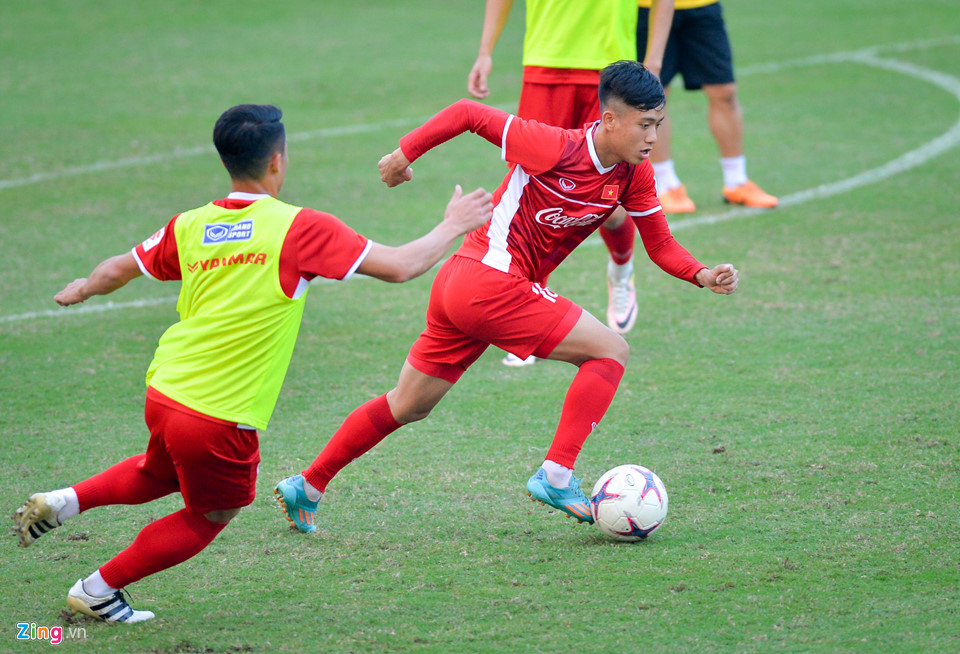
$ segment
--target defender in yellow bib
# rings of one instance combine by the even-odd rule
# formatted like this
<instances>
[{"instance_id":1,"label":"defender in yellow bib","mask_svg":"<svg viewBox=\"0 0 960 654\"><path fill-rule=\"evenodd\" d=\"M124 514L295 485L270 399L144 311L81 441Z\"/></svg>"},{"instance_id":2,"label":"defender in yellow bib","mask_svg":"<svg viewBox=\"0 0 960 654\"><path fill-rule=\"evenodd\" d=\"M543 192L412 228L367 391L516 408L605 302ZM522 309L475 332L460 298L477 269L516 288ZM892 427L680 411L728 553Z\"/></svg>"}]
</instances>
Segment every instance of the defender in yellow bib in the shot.
<instances>
[{"instance_id":1,"label":"defender in yellow bib","mask_svg":"<svg viewBox=\"0 0 960 654\"><path fill-rule=\"evenodd\" d=\"M272 105L240 105L225 111L214 127L214 143L231 179L232 192L227 197L180 214L131 251L102 261L88 277L72 281L53 299L64 307L115 291L142 274L158 280L183 280L177 308L181 318L163 334L147 374L145 418L151 436L144 453L127 459L73 486L34 494L14 513L15 529L22 548L81 512L109 504L140 504L180 491L185 508L146 525L130 546L68 590L68 608L107 622L133 623L154 618L152 611L134 610L120 590L138 580L189 559L203 550L254 496L259 453L257 430L268 426L294 347L310 280L319 276L343 281L357 272L396 283L418 276L435 265L457 237L484 224L492 214L492 196L481 188L464 196L458 185L441 222L423 237L396 248L369 241L329 213L289 205L277 199L289 164L281 111ZM306 498L281 496L284 510L306 525L313 523Z\"/></svg>"}]
</instances>

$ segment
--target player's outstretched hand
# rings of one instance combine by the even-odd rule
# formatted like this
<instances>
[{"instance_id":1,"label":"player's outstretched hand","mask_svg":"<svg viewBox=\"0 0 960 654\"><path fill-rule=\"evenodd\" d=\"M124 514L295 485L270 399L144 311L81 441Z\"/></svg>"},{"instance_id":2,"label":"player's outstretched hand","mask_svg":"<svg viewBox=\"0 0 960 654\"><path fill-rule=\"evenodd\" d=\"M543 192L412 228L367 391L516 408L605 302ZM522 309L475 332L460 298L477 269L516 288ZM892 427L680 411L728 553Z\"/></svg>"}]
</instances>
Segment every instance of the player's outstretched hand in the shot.
<instances>
[{"instance_id":1,"label":"player's outstretched hand","mask_svg":"<svg viewBox=\"0 0 960 654\"><path fill-rule=\"evenodd\" d=\"M492 194L481 188L476 189L467 195L463 195L462 187L458 184L455 188L453 195L447 206L444 216L444 220L456 226L459 233L467 233L480 227L491 219L493 207L492 200Z\"/></svg>"},{"instance_id":2,"label":"player's outstretched hand","mask_svg":"<svg viewBox=\"0 0 960 654\"><path fill-rule=\"evenodd\" d=\"M412 179L412 169L410 166L410 162L403 153L399 146L395 151L382 157L378 163L378 167L380 172L382 181L392 188L404 182Z\"/></svg>"},{"instance_id":3,"label":"player's outstretched hand","mask_svg":"<svg viewBox=\"0 0 960 654\"><path fill-rule=\"evenodd\" d=\"M738 271L731 263L716 265L713 269L701 269L696 276L696 281L703 286L716 293L721 294L732 294L737 290L738 284Z\"/></svg>"},{"instance_id":4,"label":"player's outstretched hand","mask_svg":"<svg viewBox=\"0 0 960 654\"><path fill-rule=\"evenodd\" d=\"M84 289L88 278L79 278L68 284L65 288L55 295L54 300L58 304L62 306L67 306L84 302L89 297L84 291Z\"/></svg>"},{"instance_id":5,"label":"player's outstretched hand","mask_svg":"<svg viewBox=\"0 0 960 654\"><path fill-rule=\"evenodd\" d=\"M485 55L480 55L477 59L468 76L468 91L474 98L483 99L489 96L490 92L487 83L492 67L492 57Z\"/></svg>"}]
</instances>

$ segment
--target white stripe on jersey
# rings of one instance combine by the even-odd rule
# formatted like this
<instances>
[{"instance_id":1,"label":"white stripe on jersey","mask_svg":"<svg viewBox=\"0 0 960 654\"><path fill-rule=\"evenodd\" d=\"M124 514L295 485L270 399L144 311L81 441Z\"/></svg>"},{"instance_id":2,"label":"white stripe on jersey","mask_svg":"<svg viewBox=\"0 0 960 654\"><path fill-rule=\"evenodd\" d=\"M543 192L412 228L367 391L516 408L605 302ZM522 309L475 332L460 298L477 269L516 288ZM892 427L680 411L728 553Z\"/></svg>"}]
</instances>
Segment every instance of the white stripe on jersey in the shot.
<instances>
[{"instance_id":1,"label":"white stripe on jersey","mask_svg":"<svg viewBox=\"0 0 960 654\"><path fill-rule=\"evenodd\" d=\"M651 209L645 211L639 212L627 211L628 215L632 217L641 217L653 214L661 210L661 206L657 204L657 206Z\"/></svg>"},{"instance_id":2,"label":"white stripe on jersey","mask_svg":"<svg viewBox=\"0 0 960 654\"><path fill-rule=\"evenodd\" d=\"M136 251L136 246L131 251L134 258L140 270L147 278L155 280L156 279L147 269L141 260Z\"/></svg>"},{"instance_id":3,"label":"white stripe on jersey","mask_svg":"<svg viewBox=\"0 0 960 654\"><path fill-rule=\"evenodd\" d=\"M509 115L506 123L503 129L502 141L501 146L501 159L506 163L506 156L507 136L511 123L515 116L512 114Z\"/></svg>"},{"instance_id":4,"label":"white stripe on jersey","mask_svg":"<svg viewBox=\"0 0 960 654\"><path fill-rule=\"evenodd\" d=\"M494 209L490 226L487 233L488 243L488 249L481 262L486 265L503 272L509 272L512 256L507 249L507 241L511 223L518 210L523 191L530 179L529 175L519 166L515 166L507 186L498 204Z\"/></svg>"}]
</instances>

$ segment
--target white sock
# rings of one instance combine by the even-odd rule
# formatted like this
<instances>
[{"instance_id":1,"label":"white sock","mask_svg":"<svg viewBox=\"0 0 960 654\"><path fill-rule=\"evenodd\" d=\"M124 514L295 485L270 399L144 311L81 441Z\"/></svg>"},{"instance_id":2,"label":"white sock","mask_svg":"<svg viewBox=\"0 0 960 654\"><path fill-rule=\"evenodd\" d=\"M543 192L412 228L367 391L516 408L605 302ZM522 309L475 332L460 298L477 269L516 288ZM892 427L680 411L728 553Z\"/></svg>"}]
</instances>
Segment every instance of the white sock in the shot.
<instances>
[{"instance_id":1,"label":"white sock","mask_svg":"<svg viewBox=\"0 0 960 654\"><path fill-rule=\"evenodd\" d=\"M682 185L675 171L672 159L657 163L653 164L658 193L662 193Z\"/></svg>"},{"instance_id":2,"label":"white sock","mask_svg":"<svg viewBox=\"0 0 960 654\"><path fill-rule=\"evenodd\" d=\"M730 188L742 185L748 181L746 170L745 155L729 158L721 158L720 163L722 168L724 180L724 186Z\"/></svg>"},{"instance_id":3,"label":"white sock","mask_svg":"<svg viewBox=\"0 0 960 654\"><path fill-rule=\"evenodd\" d=\"M624 264L616 264L613 260L608 261L608 278L615 283L623 283L628 281L633 274L633 265L632 259Z\"/></svg>"},{"instance_id":4,"label":"white sock","mask_svg":"<svg viewBox=\"0 0 960 654\"><path fill-rule=\"evenodd\" d=\"M117 590L108 585L103 579L98 569L86 578L82 583L82 588L85 593L94 597L107 597L113 595Z\"/></svg>"},{"instance_id":5,"label":"white sock","mask_svg":"<svg viewBox=\"0 0 960 654\"><path fill-rule=\"evenodd\" d=\"M319 501L323 493L316 488L312 485L303 477L303 486L307 499L313 502Z\"/></svg>"},{"instance_id":6,"label":"white sock","mask_svg":"<svg viewBox=\"0 0 960 654\"><path fill-rule=\"evenodd\" d=\"M542 466L546 474L547 479L550 484L556 488L561 489L568 487L572 476L572 469L563 466L550 460L545 460Z\"/></svg>"},{"instance_id":7,"label":"white sock","mask_svg":"<svg viewBox=\"0 0 960 654\"><path fill-rule=\"evenodd\" d=\"M68 519L74 517L80 513L80 509L77 495L72 486L47 493L50 504L54 507L57 512L57 518L62 523Z\"/></svg>"}]
</instances>

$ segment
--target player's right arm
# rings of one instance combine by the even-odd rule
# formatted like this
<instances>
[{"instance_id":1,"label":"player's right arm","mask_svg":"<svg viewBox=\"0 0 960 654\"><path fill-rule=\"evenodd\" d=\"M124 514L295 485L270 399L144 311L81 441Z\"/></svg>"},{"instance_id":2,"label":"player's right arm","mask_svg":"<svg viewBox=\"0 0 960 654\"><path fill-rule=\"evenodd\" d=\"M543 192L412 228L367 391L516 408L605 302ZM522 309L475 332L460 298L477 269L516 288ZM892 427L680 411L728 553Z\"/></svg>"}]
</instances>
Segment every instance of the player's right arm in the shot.
<instances>
[{"instance_id":1,"label":"player's right arm","mask_svg":"<svg viewBox=\"0 0 960 654\"><path fill-rule=\"evenodd\" d=\"M662 70L664 53L671 30L674 11L675 0L652 0L649 15L648 24L645 28L648 30L647 47L646 53L643 53L643 64L659 78ZM645 27L638 25L639 30Z\"/></svg>"},{"instance_id":2,"label":"player's right arm","mask_svg":"<svg viewBox=\"0 0 960 654\"><path fill-rule=\"evenodd\" d=\"M488 97L489 93L487 83L492 67L492 53L507 20L514 0L487 0L486 5L480 45L477 58L468 76L468 91L473 97L481 99Z\"/></svg>"},{"instance_id":3,"label":"player's right arm","mask_svg":"<svg viewBox=\"0 0 960 654\"><path fill-rule=\"evenodd\" d=\"M534 175L552 168L560 158L568 140L567 131L532 120L526 120L472 100L463 99L443 109L421 126L401 138L398 149L382 158L378 164L382 179L390 188L412 179L411 163L433 148L467 131L475 133L501 149L503 160L520 165L529 173Z\"/></svg>"},{"instance_id":4,"label":"player's right arm","mask_svg":"<svg viewBox=\"0 0 960 654\"><path fill-rule=\"evenodd\" d=\"M93 295L103 295L111 293L125 285L128 281L143 275L131 251L107 259L100 263L87 278L79 278L69 283L65 288L55 295L54 300L63 307L83 302Z\"/></svg>"},{"instance_id":5,"label":"player's right arm","mask_svg":"<svg viewBox=\"0 0 960 654\"><path fill-rule=\"evenodd\" d=\"M485 224L492 216L492 195L480 187L467 195L463 195L461 187L457 184L452 198L448 204L442 221L424 236L396 248L372 242L370 250L356 271L389 282L403 282L421 275L435 265L448 250L456 238Z\"/></svg>"},{"instance_id":6,"label":"player's right arm","mask_svg":"<svg viewBox=\"0 0 960 654\"><path fill-rule=\"evenodd\" d=\"M174 216L165 226L129 252L109 258L99 264L87 278L79 278L70 283L53 298L61 306L67 306L83 302L95 295L104 295L114 292L136 277L143 275L160 280L175 280L181 278L176 240L174 233L174 225L178 216Z\"/></svg>"}]
</instances>

